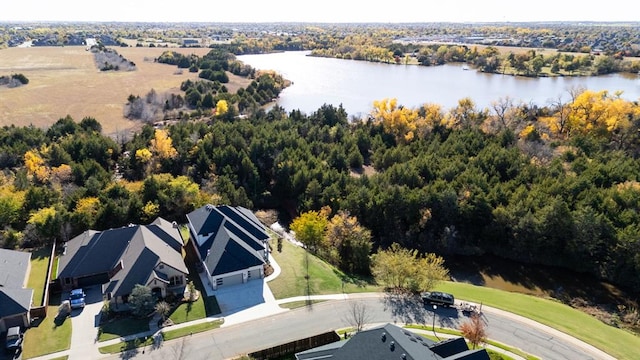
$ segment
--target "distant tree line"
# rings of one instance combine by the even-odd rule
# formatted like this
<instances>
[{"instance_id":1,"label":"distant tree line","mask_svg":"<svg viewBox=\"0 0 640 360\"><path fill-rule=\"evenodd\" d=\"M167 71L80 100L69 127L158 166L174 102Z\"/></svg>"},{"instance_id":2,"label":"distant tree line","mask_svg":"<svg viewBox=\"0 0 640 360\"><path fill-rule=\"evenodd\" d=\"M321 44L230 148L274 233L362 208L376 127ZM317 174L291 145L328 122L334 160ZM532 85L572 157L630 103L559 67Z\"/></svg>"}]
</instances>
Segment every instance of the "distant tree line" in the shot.
<instances>
[{"instance_id":1,"label":"distant tree line","mask_svg":"<svg viewBox=\"0 0 640 360\"><path fill-rule=\"evenodd\" d=\"M252 208L281 209L284 221L328 207L327 219L357 221L362 236L344 244L327 236L315 250L340 264L341 254L368 247L363 240L370 237L372 254L394 245L420 253L481 255L490 254L535 265L549 265L589 274L633 290L640 286L640 141L640 105L605 92L575 90L570 101L538 107L501 99L489 109L478 110L471 99L461 99L456 107L445 111L435 103L412 109L404 107L391 98L375 102L370 119L349 121L344 108L325 105L308 115L297 110L288 113L276 105L268 111L259 109L243 119L214 114L211 122L181 120L160 130L146 125L128 141L117 143L101 134L100 124L91 117L77 122L66 116L48 129L10 126L0 128L0 241L4 247L33 246L58 239L63 241L88 229L104 229L149 221L158 216L184 223L185 214L206 203L240 205ZM347 257L343 268L361 272L366 268L365 257Z\"/></svg>"},{"instance_id":2,"label":"distant tree line","mask_svg":"<svg viewBox=\"0 0 640 360\"><path fill-rule=\"evenodd\" d=\"M180 68L187 68L194 72L199 72L197 81L187 80L182 83L180 88L184 95L168 94L159 94L152 90L144 97L132 94L128 97L124 113L127 118L143 120L149 122L165 119L199 117L215 108L219 101L224 100L230 107L223 115L231 119L238 114L253 111L277 98L286 85L285 80L279 75L271 71L258 71L247 65L235 59L234 55L220 50L211 50L207 55L200 57L193 55L185 55L172 51L165 51L155 61L176 66ZM253 79L248 87L238 89L235 94L229 93L225 85L229 80L227 72L240 76Z\"/></svg>"},{"instance_id":3,"label":"distant tree line","mask_svg":"<svg viewBox=\"0 0 640 360\"><path fill-rule=\"evenodd\" d=\"M101 45L93 45L90 50L94 55L94 60L98 68L102 71L117 71L121 70L128 71L134 71L136 68L136 64L133 62L126 59L121 55L116 52L115 50L107 48Z\"/></svg>"}]
</instances>

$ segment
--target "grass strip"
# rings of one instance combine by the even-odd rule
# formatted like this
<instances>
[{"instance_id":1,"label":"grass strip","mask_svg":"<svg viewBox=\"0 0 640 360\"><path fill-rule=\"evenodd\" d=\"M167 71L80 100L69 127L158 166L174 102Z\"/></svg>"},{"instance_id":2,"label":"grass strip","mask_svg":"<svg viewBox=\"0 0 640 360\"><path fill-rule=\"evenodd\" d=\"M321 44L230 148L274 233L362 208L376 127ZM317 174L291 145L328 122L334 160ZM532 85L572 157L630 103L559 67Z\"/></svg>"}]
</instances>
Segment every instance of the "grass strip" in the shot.
<instances>
[{"instance_id":1,"label":"grass strip","mask_svg":"<svg viewBox=\"0 0 640 360\"><path fill-rule=\"evenodd\" d=\"M479 303L520 315L551 327L581 340L596 347L614 357L621 359L631 359L637 357L637 349L640 349L640 338L627 331L607 325L590 315L554 300L516 293L507 292L491 288L462 283L450 282L443 282L436 289L454 294L457 298Z\"/></svg>"}]
</instances>

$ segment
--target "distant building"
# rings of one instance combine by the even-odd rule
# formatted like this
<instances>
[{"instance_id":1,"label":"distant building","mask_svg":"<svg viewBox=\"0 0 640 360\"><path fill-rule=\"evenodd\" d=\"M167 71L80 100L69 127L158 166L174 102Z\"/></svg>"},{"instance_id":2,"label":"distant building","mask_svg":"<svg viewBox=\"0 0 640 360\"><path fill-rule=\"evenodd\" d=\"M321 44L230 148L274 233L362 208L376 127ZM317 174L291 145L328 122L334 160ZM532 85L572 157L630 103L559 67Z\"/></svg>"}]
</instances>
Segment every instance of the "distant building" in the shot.
<instances>
[{"instance_id":1,"label":"distant building","mask_svg":"<svg viewBox=\"0 0 640 360\"><path fill-rule=\"evenodd\" d=\"M97 40L94 38L86 38L85 40L85 44L88 50L89 49L92 47L97 45Z\"/></svg>"},{"instance_id":2,"label":"distant building","mask_svg":"<svg viewBox=\"0 0 640 360\"><path fill-rule=\"evenodd\" d=\"M485 349L470 350L462 337L449 339L437 342L431 340L415 334L392 324L387 324L382 326L359 332L346 341L339 341L295 354L296 360L387 360L391 359L410 360L490 360L489 356Z\"/></svg>"}]
</instances>

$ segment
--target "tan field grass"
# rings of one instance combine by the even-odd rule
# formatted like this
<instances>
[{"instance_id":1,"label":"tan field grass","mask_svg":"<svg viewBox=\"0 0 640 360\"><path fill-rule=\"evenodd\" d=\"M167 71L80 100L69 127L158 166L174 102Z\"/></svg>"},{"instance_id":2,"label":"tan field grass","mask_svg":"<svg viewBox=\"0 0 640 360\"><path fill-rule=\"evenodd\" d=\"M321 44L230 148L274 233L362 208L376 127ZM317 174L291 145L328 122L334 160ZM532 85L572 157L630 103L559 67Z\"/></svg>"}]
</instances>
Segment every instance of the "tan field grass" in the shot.
<instances>
[{"instance_id":1,"label":"tan field grass","mask_svg":"<svg viewBox=\"0 0 640 360\"><path fill-rule=\"evenodd\" d=\"M15 88L0 87L0 126L10 125L23 126L32 125L44 129L69 114L76 122L85 117L93 117L100 122L106 135L123 135L140 127L141 123L128 120L123 115L125 102L130 94L143 96L153 89L158 93L172 92L179 93L180 84L187 79L197 80L197 75L185 69L179 74L176 66L153 62L166 48L131 47L113 48L126 59L135 62L137 71L102 72L96 67L92 53L79 46L77 47L48 47L14 48L0 50L0 75L8 75L20 72L30 80L28 85ZM231 82L225 85L231 93L239 87L246 87L251 81L228 74ZM172 48L171 50L187 55L194 54L201 56L209 52L209 48Z\"/></svg>"}]
</instances>

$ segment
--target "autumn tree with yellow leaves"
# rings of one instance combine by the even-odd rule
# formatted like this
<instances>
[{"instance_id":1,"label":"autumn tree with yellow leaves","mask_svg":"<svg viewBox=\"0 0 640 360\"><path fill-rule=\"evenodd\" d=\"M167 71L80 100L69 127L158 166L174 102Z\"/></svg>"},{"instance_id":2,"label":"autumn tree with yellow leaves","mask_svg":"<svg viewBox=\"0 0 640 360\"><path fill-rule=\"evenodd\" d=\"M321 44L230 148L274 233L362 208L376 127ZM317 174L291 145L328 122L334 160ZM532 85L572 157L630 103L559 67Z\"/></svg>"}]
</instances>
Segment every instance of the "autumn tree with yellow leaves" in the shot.
<instances>
[{"instance_id":1,"label":"autumn tree with yellow leaves","mask_svg":"<svg viewBox=\"0 0 640 360\"><path fill-rule=\"evenodd\" d=\"M392 134L398 143L410 143L414 138L418 129L422 129L425 124L424 118L419 116L419 111L398 105L397 99L392 99L386 99L379 101L374 101L373 106L372 117L377 121L381 122L385 132Z\"/></svg>"},{"instance_id":2,"label":"autumn tree with yellow leaves","mask_svg":"<svg viewBox=\"0 0 640 360\"><path fill-rule=\"evenodd\" d=\"M24 159L25 167L29 176L41 183L44 183L48 181L50 176L50 170L42 156L41 151L35 150L27 150L24 155Z\"/></svg>"},{"instance_id":3,"label":"autumn tree with yellow leaves","mask_svg":"<svg viewBox=\"0 0 640 360\"><path fill-rule=\"evenodd\" d=\"M221 116L225 114L229 111L229 106L227 101L223 99L221 100L219 100L216 104L215 111L215 115L217 116Z\"/></svg>"},{"instance_id":4,"label":"autumn tree with yellow leaves","mask_svg":"<svg viewBox=\"0 0 640 360\"><path fill-rule=\"evenodd\" d=\"M171 159L177 157L177 150L173 147L172 140L169 136L167 131L162 129L156 129L154 134L154 138L150 142L150 151L155 155L161 159Z\"/></svg>"},{"instance_id":5,"label":"autumn tree with yellow leaves","mask_svg":"<svg viewBox=\"0 0 640 360\"><path fill-rule=\"evenodd\" d=\"M331 209L325 208L319 211L310 211L303 213L292 221L290 227L295 233L296 239L303 243L312 253L317 253L320 249L327 228L329 211Z\"/></svg>"},{"instance_id":6,"label":"autumn tree with yellow leaves","mask_svg":"<svg viewBox=\"0 0 640 360\"><path fill-rule=\"evenodd\" d=\"M403 290L407 290L415 292L424 291L428 291L434 288L439 282L447 279L449 274L448 270L444 266L444 259L432 253L420 254L417 250L413 250L402 247L397 243L393 243L388 249L380 250L372 256L372 272L377 282L390 289Z\"/></svg>"},{"instance_id":7,"label":"autumn tree with yellow leaves","mask_svg":"<svg viewBox=\"0 0 640 360\"><path fill-rule=\"evenodd\" d=\"M608 139L619 148L623 148L627 140L632 134L628 133L634 122L640 118L640 107L635 103L622 99L619 93L611 94L607 91L600 91L582 90L573 94L573 101L566 104L559 102L554 115L538 118L555 137L567 138L577 135L588 135Z\"/></svg>"}]
</instances>

